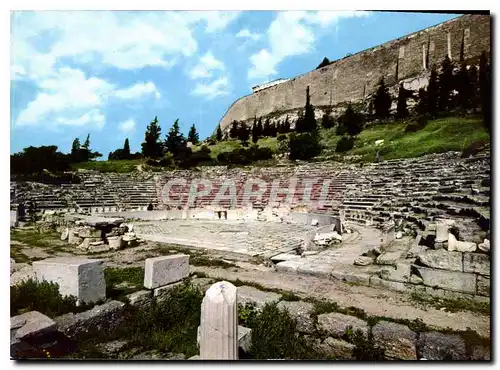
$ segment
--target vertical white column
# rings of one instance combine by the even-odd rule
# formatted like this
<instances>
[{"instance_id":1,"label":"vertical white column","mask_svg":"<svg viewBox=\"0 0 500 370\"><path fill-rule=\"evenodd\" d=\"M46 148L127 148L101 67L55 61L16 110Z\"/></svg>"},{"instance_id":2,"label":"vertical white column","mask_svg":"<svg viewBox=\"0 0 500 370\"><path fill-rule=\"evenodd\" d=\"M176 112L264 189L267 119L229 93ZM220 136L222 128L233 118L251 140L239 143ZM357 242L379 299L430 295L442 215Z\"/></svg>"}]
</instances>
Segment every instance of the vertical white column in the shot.
<instances>
[{"instance_id":1,"label":"vertical white column","mask_svg":"<svg viewBox=\"0 0 500 370\"><path fill-rule=\"evenodd\" d=\"M238 359L238 321L237 298L237 288L232 284L226 281L222 281L214 284L208 289L203 300L201 308L200 339L200 359L227 360L234 360Z\"/></svg>"},{"instance_id":2,"label":"vertical white column","mask_svg":"<svg viewBox=\"0 0 500 370\"><path fill-rule=\"evenodd\" d=\"M451 43L451 34L449 31L447 34L447 42L448 56L450 60L452 60L452 56Z\"/></svg>"}]
</instances>

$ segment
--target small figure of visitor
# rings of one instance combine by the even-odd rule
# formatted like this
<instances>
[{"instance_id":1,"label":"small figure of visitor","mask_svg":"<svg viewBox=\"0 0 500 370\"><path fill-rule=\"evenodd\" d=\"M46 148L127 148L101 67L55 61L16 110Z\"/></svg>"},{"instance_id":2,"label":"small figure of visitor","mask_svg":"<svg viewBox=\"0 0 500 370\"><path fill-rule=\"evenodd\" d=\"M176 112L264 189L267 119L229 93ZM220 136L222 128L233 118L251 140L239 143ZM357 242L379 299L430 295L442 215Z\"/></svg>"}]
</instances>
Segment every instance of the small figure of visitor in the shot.
<instances>
[{"instance_id":1,"label":"small figure of visitor","mask_svg":"<svg viewBox=\"0 0 500 370\"><path fill-rule=\"evenodd\" d=\"M147 210L150 211L154 210L153 209L153 204L151 203L149 203L148 207L147 205Z\"/></svg>"},{"instance_id":2,"label":"small figure of visitor","mask_svg":"<svg viewBox=\"0 0 500 370\"><path fill-rule=\"evenodd\" d=\"M380 155L378 150L376 153L376 162L378 163L380 160Z\"/></svg>"}]
</instances>

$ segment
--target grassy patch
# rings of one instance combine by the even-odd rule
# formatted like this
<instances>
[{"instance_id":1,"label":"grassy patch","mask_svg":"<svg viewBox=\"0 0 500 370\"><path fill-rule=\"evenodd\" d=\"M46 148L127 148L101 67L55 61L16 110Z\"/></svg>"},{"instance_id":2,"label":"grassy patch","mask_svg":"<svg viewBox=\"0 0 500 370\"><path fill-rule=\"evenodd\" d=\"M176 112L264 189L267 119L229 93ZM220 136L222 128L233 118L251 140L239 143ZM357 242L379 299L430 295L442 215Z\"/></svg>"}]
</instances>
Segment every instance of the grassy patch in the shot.
<instances>
[{"instance_id":1,"label":"grassy patch","mask_svg":"<svg viewBox=\"0 0 500 370\"><path fill-rule=\"evenodd\" d=\"M61 246L60 236L58 233L53 231L44 233L39 233L38 231L31 229L16 229L11 231L11 240L23 243L33 247L48 248L60 248Z\"/></svg>"},{"instance_id":2,"label":"grassy patch","mask_svg":"<svg viewBox=\"0 0 500 370\"><path fill-rule=\"evenodd\" d=\"M480 302L472 300L466 299L449 299L425 296L414 293L411 295L411 299L415 302L421 304L425 306L429 306L433 307L437 309L445 308L449 312L469 311L489 315L491 314L491 310L490 303L486 302Z\"/></svg>"},{"instance_id":3,"label":"grassy patch","mask_svg":"<svg viewBox=\"0 0 500 370\"><path fill-rule=\"evenodd\" d=\"M398 122L370 127L361 132L356 141L355 146L348 154L361 155L365 161L374 161L377 150L384 159L391 159L417 157L427 154L451 151L461 151L472 143L488 143L490 139L480 118L447 117L429 121L424 128L416 132L405 132L405 125ZM383 145L376 146L374 141L384 139Z\"/></svg>"},{"instance_id":4,"label":"grassy patch","mask_svg":"<svg viewBox=\"0 0 500 370\"><path fill-rule=\"evenodd\" d=\"M226 262L218 259L214 259L208 258L204 256L191 256L189 260L190 265L199 266L217 267L224 268L232 268L237 267L235 264Z\"/></svg>"},{"instance_id":5,"label":"grassy patch","mask_svg":"<svg viewBox=\"0 0 500 370\"><path fill-rule=\"evenodd\" d=\"M82 312L91 308L91 305L84 305L76 306L76 298L71 296L60 296L58 284L44 281L42 283L32 279L28 279L10 287L10 306L11 316L15 316L30 311L37 311L52 318L71 312Z\"/></svg>"},{"instance_id":6,"label":"grassy patch","mask_svg":"<svg viewBox=\"0 0 500 370\"><path fill-rule=\"evenodd\" d=\"M111 299L122 300L126 295L138 290L142 289L144 281L144 267L108 268L104 268L104 272L106 284L106 297Z\"/></svg>"},{"instance_id":7,"label":"grassy patch","mask_svg":"<svg viewBox=\"0 0 500 370\"><path fill-rule=\"evenodd\" d=\"M138 349L142 351L156 351L160 353L183 353L188 358L198 353L197 342L197 328L200 323L201 306L203 295L200 290L188 283L185 283L172 289L166 299L160 302L155 302L150 306L144 309L127 306L123 323L114 332L97 332L77 344L76 352L67 357L74 358L109 358L114 357L102 353L99 349L100 344L119 339L127 341L127 346L122 352L132 349Z\"/></svg>"},{"instance_id":8,"label":"grassy patch","mask_svg":"<svg viewBox=\"0 0 500 370\"><path fill-rule=\"evenodd\" d=\"M76 171L77 169L92 170L102 172L128 173L137 170L137 166L144 164L146 160L140 159L134 159L132 160L119 160L97 161L93 161L81 163L73 164L72 169Z\"/></svg>"}]
</instances>

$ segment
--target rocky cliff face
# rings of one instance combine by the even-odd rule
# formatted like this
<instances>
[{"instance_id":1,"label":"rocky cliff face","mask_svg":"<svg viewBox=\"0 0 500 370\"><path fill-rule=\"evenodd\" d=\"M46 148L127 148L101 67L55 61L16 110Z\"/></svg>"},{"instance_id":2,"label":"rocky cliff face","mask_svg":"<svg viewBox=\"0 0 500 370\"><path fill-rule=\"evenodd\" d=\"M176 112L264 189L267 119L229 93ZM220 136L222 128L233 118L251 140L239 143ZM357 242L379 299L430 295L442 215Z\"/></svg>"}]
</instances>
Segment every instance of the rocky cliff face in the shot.
<instances>
[{"instance_id":1,"label":"rocky cliff face","mask_svg":"<svg viewBox=\"0 0 500 370\"><path fill-rule=\"evenodd\" d=\"M311 103L317 108L317 113L319 117L327 106L334 107L333 115L340 111L347 102L365 102L374 92L381 77L395 90L398 83L403 82L405 87L415 91L426 85L430 67L434 64L439 64L447 54L454 62L459 60L462 47L465 60L470 63L477 61L483 51L490 53L490 16L482 15L465 15L449 21L338 60L327 66L310 72L282 83L241 98L233 103L220 121L221 128L226 131L233 120L252 122L254 117L269 117L274 120L284 118L287 114L293 122L298 111L304 107L307 87L310 86Z\"/></svg>"}]
</instances>

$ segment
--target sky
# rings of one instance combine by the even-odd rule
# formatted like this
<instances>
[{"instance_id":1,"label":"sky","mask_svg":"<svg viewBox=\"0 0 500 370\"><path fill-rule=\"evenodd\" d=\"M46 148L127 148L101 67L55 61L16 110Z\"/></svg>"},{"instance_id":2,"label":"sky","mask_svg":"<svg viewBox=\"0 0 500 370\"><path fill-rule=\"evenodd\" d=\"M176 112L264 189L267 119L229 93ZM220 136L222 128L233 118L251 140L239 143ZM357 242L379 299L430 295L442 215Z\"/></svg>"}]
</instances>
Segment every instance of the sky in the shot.
<instances>
[{"instance_id":1,"label":"sky","mask_svg":"<svg viewBox=\"0 0 500 370\"><path fill-rule=\"evenodd\" d=\"M456 17L451 14L330 11L242 11L238 12L196 11L136 11L15 11L11 17L11 154L30 146L57 145L60 151L68 153L76 136L83 142L90 133L91 149L99 151L105 160L109 152L123 147L125 138L129 138L132 152L140 151L147 125L157 116L164 138L175 120L179 119L181 131L186 135L191 125L195 124L202 140L211 134L230 105L239 98L251 93L251 87L278 78L290 78L314 70L324 57L335 60Z\"/></svg>"}]
</instances>

